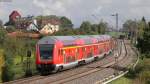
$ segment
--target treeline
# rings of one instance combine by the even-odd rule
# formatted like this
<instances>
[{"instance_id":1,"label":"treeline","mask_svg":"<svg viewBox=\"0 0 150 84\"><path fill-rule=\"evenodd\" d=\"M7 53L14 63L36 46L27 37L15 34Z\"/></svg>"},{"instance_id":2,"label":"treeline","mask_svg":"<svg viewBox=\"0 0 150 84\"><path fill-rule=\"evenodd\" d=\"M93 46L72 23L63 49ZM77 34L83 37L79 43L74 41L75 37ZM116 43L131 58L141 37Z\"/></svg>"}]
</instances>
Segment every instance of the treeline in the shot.
<instances>
[{"instance_id":1,"label":"treeline","mask_svg":"<svg viewBox=\"0 0 150 84\"><path fill-rule=\"evenodd\" d=\"M138 64L135 69L130 69L128 74L125 76L134 80L132 81L136 84L150 84L150 22L147 22L144 17L142 19L138 21L136 20L127 20L123 25L124 33L125 31L129 39L131 39L131 42L136 46L140 53L140 58L141 58Z\"/></svg>"},{"instance_id":2,"label":"treeline","mask_svg":"<svg viewBox=\"0 0 150 84\"><path fill-rule=\"evenodd\" d=\"M107 27L108 29L108 24L105 22L101 22L98 24L92 24L88 21L83 21L85 22L82 22L81 26L78 28L70 28L72 27L68 28L62 28L64 27L60 28L60 30L59 31L51 35L90 35L101 34L105 34Z\"/></svg>"},{"instance_id":3,"label":"treeline","mask_svg":"<svg viewBox=\"0 0 150 84\"><path fill-rule=\"evenodd\" d=\"M124 33L125 31L129 39L131 39L131 42L137 47L141 54L143 54L142 56L150 58L150 22L147 22L144 17L142 19L138 21L136 20L127 20L123 25L123 27Z\"/></svg>"}]
</instances>

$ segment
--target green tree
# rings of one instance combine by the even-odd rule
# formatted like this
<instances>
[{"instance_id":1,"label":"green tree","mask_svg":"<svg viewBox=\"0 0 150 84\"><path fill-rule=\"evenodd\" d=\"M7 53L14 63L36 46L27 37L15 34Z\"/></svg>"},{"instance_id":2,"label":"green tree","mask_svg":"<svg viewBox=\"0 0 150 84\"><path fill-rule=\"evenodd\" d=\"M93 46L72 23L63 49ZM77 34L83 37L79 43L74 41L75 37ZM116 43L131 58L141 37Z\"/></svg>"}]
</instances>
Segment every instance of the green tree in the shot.
<instances>
[{"instance_id":1,"label":"green tree","mask_svg":"<svg viewBox=\"0 0 150 84\"><path fill-rule=\"evenodd\" d=\"M16 47L16 56L21 56L21 62L23 62L24 56L26 56L27 47L26 44L27 43L26 40L21 39L17 39L16 42L17 46Z\"/></svg>"},{"instance_id":2,"label":"green tree","mask_svg":"<svg viewBox=\"0 0 150 84\"><path fill-rule=\"evenodd\" d=\"M91 27L91 29L94 33L95 31L95 34L98 34L98 25L97 24L93 24Z\"/></svg>"},{"instance_id":3,"label":"green tree","mask_svg":"<svg viewBox=\"0 0 150 84\"><path fill-rule=\"evenodd\" d=\"M60 18L61 26L63 28L73 28L73 25L71 20L64 16Z\"/></svg>"},{"instance_id":4,"label":"green tree","mask_svg":"<svg viewBox=\"0 0 150 84\"><path fill-rule=\"evenodd\" d=\"M71 35L75 35L74 30L75 29L65 28L62 29L52 35L60 36L64 35L63 36Z\"/></svg>"},{"instance_id":5,"label":"green tree","mask_svg":"<svg viewBox=\"0 0 150 84\"><path fill-rule=\"evenodd\" d=\"M80 29L81 34L90 34L91 30L91 23L89 21L85 21L81 24Z\"/></svg>"},{"instance_id":6,"label":"green tree","mask_svg":"<svg viewBox=\"0 0 150 84\"><path fill-rule=\"evenodd\" d=\"M148 24L148 27L144 28L143 38L142 41L143 39L142 44L142 48L141 46L142 53L145 53L147 57L150 57L149 54L150 56L150 21Z\"/></svg>"},{"instance_id":7,"label":"green tree","mask_svg":"<svg viewBox=\"0 0 150 84\"><path fill-rule=\"evenodd\" d=\"M139 29L138 30L139 25L137 24L140 23L135 20L127 20L123 25L123 30L126 34L129 40L130 39L131 39L131 43L136 44L137 44L138 33Z\"/></svg>"},{"instance_id":8,"label":"green tree","mask_svg":"<svg viewBox=\"0 0 150 84\"><path fill-rule=\"evenodd\" d=\"M14 26L7 26L6 30L8 30L6 31L10 33L15 31L16 30Z\"/></svg>"},{"instance_id":9,"label":"green tree","mask_svg":"<svg viewBox=\"0 0 150 84\"><path fill-rule=\"evenodd\" d=\"M150 57L150 21L148 24L146 21L144 17L143 17L141 21L139 22L138 27L138 37L137 41L138 41L137 47L140 51L142 54L146 54L141 56L143 56Z\"/></svg>"},{"instance_id":10,"label":"green tree","mask_svg":"<svg viewBox=\"0 0 150 84\"><path fill-rule=\"evenodd\" d=\"M98 25L98 33L101 34L105 34L107 26L108 26L106 22L102 22L102 20Z\"/></svg>"},{"instance_id":11,"label":"green tree","mask_svg":"<svg viewBox=\"0 0 150 84\"><path fill-rule=\"evenodd\" d=\"M132 40L136 35L137 33L138 28L137 27L137 22L132 20L127 20L123 25L123 29L128 36L128 38Z\"/></svg>"},{"instance_id":12,"label":"green tree","mask_svg":"<svg viewBox=\"0 0 150 84\"><path fill-rule=\"evenodd\" d=\"M17 50L13 48L15 48L14 45L15 40L14 40L10 38L6 38L5 40L5 44L3 45L5 45L4 50L4 57L5 63L3 68L2 69L2 81L5 82L12 80L13 80L15 74L14 73L14 66L13 68L14 64L14 59L13 61L15 54L15 50Z\"/></svg>"},{"instance_id":13,"label":"green tree","mask_svg":"<svg viewBox=\"0 0 150 84\"><path fill-rule=\"evenodd\" d=\"M144 16L141 20L141 21L138 22L138 38L141 39L143 38L144 29L146 28L147 24L145 19Z\"/></svg>"},{"instance_id":14,"label":"green tree","mask_svg":"<svg viewBox=\"0 0 150 84\"><path fill-rule=\"evenodd\" d=\"M6 38L6 30L5 30L1 28L0 29L0 45L3 46L5 38Z\"/></svg>"},{"instance_id":15,"label":"green tree","mask_svg":"<svg viewBox=\"0 0 150 84\"><path fill-rule=\"evenodd\" d=\"M4 52L5 63L3 68L2 69L2 81L5 82L12 80L13 80L15 73L14 75L13 61L13 56L12 58L13 54L11 51L12 50L8 50Z\"/></svg>"},{"instance_id":16,"label":"green tree","mask_svg":"<svg viewBox=\"0 0 150 84\"><path fill-rule=\"evenodd\" d=\"M3 23L1 19L0 21L0 28L4 27L3 26Z\"/></svg>"}]
</instances>

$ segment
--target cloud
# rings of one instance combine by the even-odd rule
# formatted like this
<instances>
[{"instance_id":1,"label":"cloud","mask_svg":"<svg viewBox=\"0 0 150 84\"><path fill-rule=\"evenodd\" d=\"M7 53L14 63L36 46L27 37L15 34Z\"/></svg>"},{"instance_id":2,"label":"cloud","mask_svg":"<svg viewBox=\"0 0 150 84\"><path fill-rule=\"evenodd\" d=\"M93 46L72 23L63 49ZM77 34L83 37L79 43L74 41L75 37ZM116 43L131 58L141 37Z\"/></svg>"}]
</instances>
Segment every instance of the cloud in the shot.
<instances>
[{"instance_id":1,"label":"cloud","mask_svg":"<svg viewBox=\"0 0 150 84\"><path fill-rule=\"evenodd\" d=\"M47 15L53 14L61 16L64 15L68 17L73 20L73 23L78 24L80 24L83 20L87 20L91 18L87 18L93 14L97 14L100 13L100 12L103 7L104 6L108 5L113 1L111 0L45 0L47 1L39 0L33 0L33 4L41 9L42 9L42 14Z\"/></svg>"},{"instance_id":2,"label":"cloud","mask_svg":"<svg viewBox=\"0 0 150 84\"><path fill-rule=\"evenodd\" d=\"M71 19L76 26L79 26L83 20L90 20L92 23L100 21L103 17L103 20L108 22L113 25L115 25L115 18L111 16L110 15L117 12L118 14L119 12L119 19L120 23L122 23L127 19L132 18L136 18L138 19L143 16L148 16L146 17L150 18L150 9L149 11L150 5L150 0L31 0L14 0L10 3L4 3L4 4L0 6L0 17L1 15L3 20L4 19L8 18L8 15L14 10L19 10L20 13L24 16L31 14L36 15L51 15L66 16ZM92 14L95 14L97 17L97 19L92 16Z\"/></svg>"}]
</instances>

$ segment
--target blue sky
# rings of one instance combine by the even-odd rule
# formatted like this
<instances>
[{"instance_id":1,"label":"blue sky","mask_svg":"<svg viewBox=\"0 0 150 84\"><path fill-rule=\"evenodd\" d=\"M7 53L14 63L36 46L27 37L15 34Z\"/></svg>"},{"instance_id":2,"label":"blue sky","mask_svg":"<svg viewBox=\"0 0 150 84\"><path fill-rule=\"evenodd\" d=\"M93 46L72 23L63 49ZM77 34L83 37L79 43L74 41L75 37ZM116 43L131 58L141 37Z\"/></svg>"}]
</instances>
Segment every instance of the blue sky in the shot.
<instances>
[{"instance_id":1,"label":"blue sky","mask_svg":"<svg viewBox=\"0 0 150 84\"><path fill-rule=\"evenodd\" d=\"M119 13L119 26L121 27L122 24L125 20L130 19L139 19L143 16L145 16L148 21L150 18L150 0L13 0L10 2L0 2L0 19L5 20L3 21L8 21L8 17L10 13L14 10L18 10L22 15L22 16L33 15L35 16L40 15L51 15L66 16L71 19L74 25L78 27L81 23L83 21L88 20L92 22L92 23L96 23L101 20L103 20L109 23L110 25L115 26L115 17L112 17L111 14L118 13ZM96 16L91 16L94 15Z\"/></svg>"}]
</instances>

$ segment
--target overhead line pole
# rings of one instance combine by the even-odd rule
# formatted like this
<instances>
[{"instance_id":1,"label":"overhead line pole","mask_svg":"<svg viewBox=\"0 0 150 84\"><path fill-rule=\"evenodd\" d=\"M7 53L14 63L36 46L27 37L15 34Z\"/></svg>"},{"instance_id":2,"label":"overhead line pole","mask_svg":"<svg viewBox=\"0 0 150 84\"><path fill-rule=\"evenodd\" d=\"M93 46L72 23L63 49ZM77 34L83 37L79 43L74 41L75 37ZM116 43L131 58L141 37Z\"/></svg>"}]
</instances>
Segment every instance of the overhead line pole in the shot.
<instances>
[{"instance_id":1,"label":"overhead line pole","mask_svg":"<svg viewBox=\"0 0 150 84\"><path fill-rule=\"evenodd\" d=\"M117 32L119 32L118 25L118 13L110 15L113 16L117 17L116 18L116 28Z\"/></svg>"},{"instance_id":2,"label":"overhead line pole","mask_svg":"<svg viewBox=\"0 0 150 84\"><path fill-rule=\"evenodd\" d=\"M119 29L118 29L118 13L115 14L112 14L111 16L115 16L116 17L116 32L117 32L117 35L119 37ZM116 67L116 69L118 69L118 58L119 56L118 55L119 55L119 51L115 53L117 55L115 55L115 65L114 65ZM114 73L116 75L118 74L118 71L116 70L114 71ZM117 50L119 50L119 48L117 47ZM119 46L119 45L118 45Z\"/></svg>"}]
</instances>

